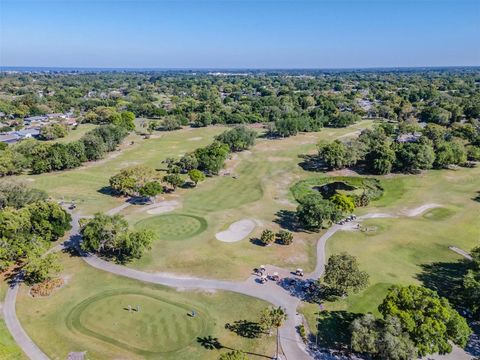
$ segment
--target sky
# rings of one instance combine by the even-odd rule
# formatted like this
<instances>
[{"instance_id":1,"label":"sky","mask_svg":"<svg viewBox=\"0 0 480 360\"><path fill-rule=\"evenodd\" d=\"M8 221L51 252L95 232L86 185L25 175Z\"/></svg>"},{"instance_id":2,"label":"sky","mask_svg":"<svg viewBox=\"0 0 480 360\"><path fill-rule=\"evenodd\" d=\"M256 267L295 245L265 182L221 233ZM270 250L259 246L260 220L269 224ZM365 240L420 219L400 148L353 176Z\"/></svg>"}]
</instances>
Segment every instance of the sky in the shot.
<instances>
[{"instance_id":1,"label":"sky","mask_svg":"<svg viewBox=\"0 0 480 360\"><path fill-rule=\"evenodd\" d=\"M215 1L109 0L62 0L50 1L0 0L0 66L89 67L169 68L335 68L438 66L480 66L480 0L427 0L327 1L219 0Z\"/></svg>"}]
</instances>

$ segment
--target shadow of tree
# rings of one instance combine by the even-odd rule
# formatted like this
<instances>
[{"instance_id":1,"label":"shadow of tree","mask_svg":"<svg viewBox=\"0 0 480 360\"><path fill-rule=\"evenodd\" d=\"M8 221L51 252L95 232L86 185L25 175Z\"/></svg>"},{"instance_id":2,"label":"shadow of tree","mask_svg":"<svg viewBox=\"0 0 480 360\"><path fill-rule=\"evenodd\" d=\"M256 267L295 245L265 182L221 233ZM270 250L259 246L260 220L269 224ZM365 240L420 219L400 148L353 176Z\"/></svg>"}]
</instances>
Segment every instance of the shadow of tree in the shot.
<instances>
[{"instance_id":1,"label":"shadow of tree","mask_svg":"<svg viewBox=\"0 0 480 360\"><path fill-rule=\"evenodd\" d=\"M238 320L231 324L229 323L225 324L225 328L233 332L242 337L249 338L257 338L262 337L263 331L259 323L251 321L245 320Z\"/></svg>"},{"instance_id":2,"label":"shadow of tree","mask_svg":"<svg viewBox=\"0 0 480 360\"><path fill-rule=\"evenodd\" d=\"M465 260L454 262L437 262L429 264L421 264L422 272L416 276L418 280L422 282L424 286L437 292L441 296L446 298L456 307L462 307L463 301L462 295L463 291L463 276L469 267L469 262Z\"/></svg>"},{"instance_id":3,"label":"shadow of tree","mask_svg":"<svg viewBox=\"0 0 480 360\"><path fill-rule=\"evenodd\" d=\"M198 343L203 347L208 350L217 350L223 348L223 346L218 339L218 338L210 336L207 336L203 337L197 337L197 343Z\"/></svg>"},{"instance_id":4,"label":"shadow of tree","mask_svg":"<svg viewBox=\"0 0 480 360\"><path fill-rule=\"evenodd\" d=\"M479 202L480 202L480 191L477 191L477 195L471 199L474 201Z\"/></svg>"},{"instance_id":5,"label":"shadow of tree","mask_svg":"<svg viewBox=\"0 0 480 360\"><path fill-rule=\"evenodd\" d=\"M342 350L348 349L350 343L351 335L350 325L352 321L363 315L361 314L357 314L345 311L323 311L318 314L318 321L317 325L318 337L318 345L321 347L332 348Z\"/></svg>"},{"instance_id":6,"label":"shadow of tree","mask_svg":"<svg viewBox=\"0 0 480 360\"><path fill-rule=\"evenodd\" d=\"M303 170L308 171L320 172L324 172L328 171L328 167L325 164L325 163L320 160L317 155L312 155L303 154L301 155L297 156L303 160L298 164Z\"/></svg>"},{"instance_id":7,"label":"shadow of tree","mask_svg":"<svg viewBox=\"0 0 480 360\"><path fill-rule=\"evenodd\" d=\"M295 211L289 210L280 210L275 214L276 218L274 222L278 224L284 229L291 231L297 231L299 228L297 221L296 215Z\"/></svg>"},{"instance_id":8,"label":"shadow of tree","mask_svg":"<svg viewBox=\"0 0 480 360\"><path fill-rule=\"evenodd\" d=\"M97 192L98 192L105 195L114 196L118 196L119 194L114 191L110 186L104 186L97 190Z\"/></svg>"}]
</instances>

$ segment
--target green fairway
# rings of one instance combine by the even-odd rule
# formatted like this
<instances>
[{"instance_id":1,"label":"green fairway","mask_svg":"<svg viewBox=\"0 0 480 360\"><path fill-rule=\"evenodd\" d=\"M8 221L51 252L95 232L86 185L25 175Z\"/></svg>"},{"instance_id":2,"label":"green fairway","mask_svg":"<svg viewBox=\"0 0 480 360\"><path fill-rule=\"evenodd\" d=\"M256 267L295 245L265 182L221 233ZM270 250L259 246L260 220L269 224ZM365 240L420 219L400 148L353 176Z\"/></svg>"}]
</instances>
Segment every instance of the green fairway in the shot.
<instances>
[{"instance_id":1,"label":"green fairway","mask_svg":"<svg viewBox=\"0 0 480 360\"><path fill-rule=\"evenodd\" d=\"M140 355L149 356L178 351L192 344L198 336L208 336L208 331L211 327L211 320L206 313L196 310L197 314L195 317L188 316L194 306L190 305L171 302L160 297L131 290L124 289L100 293L85 300L72 309L66 320L68 328L78 331L87 336L107 342ZM128 306L133 307L133 310L129 310Z\"/></svg>"},{"instance_id":2,"label":"green fairway","mask_svg":"<svg viewBox=\"0 0 480 360\"><path fill-rule=\"evenodd\" d=\"M157 240L180 240L193 237L206 230L208 225L205 219L195 216L183 214L169 214L165 215L161 215L149 218L140 221L135 225L139 229L149 229L155 232Z\"/></svg>"},{"instance_id":3,"label":"green fairway","mask_svg":"<svg viewBox=\"0 0 480 360\"><path fill-rule=\"evenodd\" d=\"M294 210L296 205L289 191L290 186L297 181L313 175L299 166L299 154L315 152L317 142L322 139L328 139L353 134L359 129L371 126L372 121L364 121L348 128L336 129L325 129L317 133L307 133L284 139L258 139L256 145L248 151L233 154L231 159L226 162L225 174L209 178L195 188L178 189L174 195L164 194L165 200L174 200L181 203L182 209L168 215L156 216L148 213L137 206L128 208L123 212L131 224L141 227L154 229L157 235L152 251L146 254L139 260L134 261L130 266L151 272L165 271L206 277L244 279L249 275L252 268L267 263L290 268L302 267L307 270L313 270L316 261L315 244L320 234L300 232L296 233L294 243L289 246L275 245L268 247L261 247L252 243L249 238L258 236L264 228L279 230L279 213L284 210ZM225 243L215 239L215 234L226 229L233 223L246 218L258 220L261 224L246 239L233 243ZM206 220L208 228L192 235L191 221L177 217L184 214L197 216Z\"/></svg>"},{"instance_id":4,"label":"green fairway","mask_svg":"<svg viewBox=\"0 0 480 360\"><path fill-rule=\"evenodd\" d=\"M31 298L25 286L20 289L17 302L17 313L24 328L40 348L52 359L65 359L70 351L87 351L88 359L94 360L113 359L164 359L168 360L185 359L201 360L208 359L217 359L221 350L207 350L197 342L197 337L202 338L210 336L217 338L223 346L268 356L273 355L274 337L267 337L252 339L243 338L224 328L226 323L241 320L257 321L260 311L269 304L259 300L238 294L224 292L180 291L162 286L157 286L117 276L91 268L80 259L62 255L62 261L64 268L62 274L67 280L67 284L47 298ZM196 313L195 317L188 316L193 309ZM128 305L132 306L132 312L128 311ZM138 304L140 312L135 311Z\"/></svg>"},{"instance_id":5,"label":"green fairway","mask_svg":"<svg viewBox=\"0 0 480 360\"><path fill-rule=\"evenodd\" d=\"M68 201L73 200L77 202L79 211L85 214L92 214L99 211L106 211L121 204L125 199L114 197L102 190L109 186L109 178L125 167L142 164L157 169L164 169L162 161L169 157L178 157L183 154L210 143L215 135L223 131L225 127L207 127L209 128L189 129L161 133L149 139L145 139L132 133L120 147L121 151L117 151L107 154L105 159L95 162L88 163L79 168L66 171L37 175L25 175L18 177L29 182L33 186L45 190L55 199Z\"/></svg>"},{"instance_id":6,"label":"green fairway","mask_svg":"<svg viewBox=\"0 0 480 360\"><path fill-rule=\"evenodd\" d=\"M361 268L370 274L370 286L362 292L350 296L346 299L327 304L327 310L344 310L355 313L372 312L378 315L377 308L391 284L422 284L422 279L429 275L425 271L425 266L438 262L454 262L462 257L450 250L448 246L455 246L468 251L479 245L480 231L480 204L473 199L479 188L480 168L468 169L431 171L418 175L399 175L383 178L381 184L386 189L383 197L357 213L383 212L401 215L397 218L385 218L371 219L361 224L370 231L362 232L340 231L327 241L327 256L345 251L357 257ZM413 217L407 217L408 210L430 203L440 204L442 207L431 209ZM304 311L313 325L314 313L319 307L312 305L305 305Z\"/></svg>"}]
</instances>

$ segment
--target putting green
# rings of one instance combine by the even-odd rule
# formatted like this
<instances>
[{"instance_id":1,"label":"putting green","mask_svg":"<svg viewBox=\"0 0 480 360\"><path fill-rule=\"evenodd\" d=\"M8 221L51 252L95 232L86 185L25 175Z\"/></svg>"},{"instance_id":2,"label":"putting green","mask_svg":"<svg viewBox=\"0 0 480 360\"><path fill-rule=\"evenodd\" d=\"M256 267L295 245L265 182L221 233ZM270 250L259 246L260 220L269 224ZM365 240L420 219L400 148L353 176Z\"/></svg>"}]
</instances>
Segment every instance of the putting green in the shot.
<instances>
[{"instance_id":1,"label":"putting green","mask_svg":"<svg viewBox=\"0 0 480 360\"><path fill-rule=\"evenodd\" d=\"M67 327L82 334L111 344L142 356L152 356L174 352L184 349L195 342L197 337L206 334L211 321L206 312L195 307L197 313L195 317L188 316L192 308L186 304L175 303L156 296L131 290L113 290L96 295L86 299L72 309L66 319ZM130 304L133 311L127 310ZM134 310L139 306L139 311Z\"/></svg>"},{"instance_id":2,"label":"putting green","mask_svg":"<svg viewBox=\"0 0 480 360\"><path fill-rule=\"evenodd\" d=\"M135 226L139 229L149 229L155 232L158 240L181 240L190 238L205 231L208 225L206 220L204 218L196 216L184 214L167 214L148 218L140 221Z\"/></svg>"}]
</instances>

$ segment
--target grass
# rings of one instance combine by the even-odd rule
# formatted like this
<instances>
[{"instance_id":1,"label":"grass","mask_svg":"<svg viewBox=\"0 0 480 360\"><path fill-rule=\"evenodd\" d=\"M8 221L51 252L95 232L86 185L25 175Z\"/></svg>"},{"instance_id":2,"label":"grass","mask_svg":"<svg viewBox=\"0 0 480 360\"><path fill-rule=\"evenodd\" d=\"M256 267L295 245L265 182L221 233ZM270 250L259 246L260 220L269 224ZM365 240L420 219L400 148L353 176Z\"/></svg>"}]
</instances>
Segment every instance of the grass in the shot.
<instances>
[{"instance_id":1,"label":"grass","mask_svg":"<svg viewBox=\"0 0 480 360\"><path fill-rule=\"evenodd\" d=\"M26 359L26 357L19 348L11 336L8 330L4 321L0 319L0 359L5 360L22 360Z\"/></svg>"},{"instance_id":2,"label":"grass","mask_svg":"<svg viewBox=\"0 0 480 360\"><path fill-rule=\"evenodd\" d=\"M479 187L480 168L469 169L430 171L417 175L391 175L383 178L381 183L385 190L384 197L358 212L385 212L396 214L429 203L441 204L441 208L432 209L416 217L404 217L366 220L362 225L372 230L367 232L337 232L327 243L327 256L345 251L357 257L361 268L370 274L370 284L363 292L349 296L348 299L326 304L327 310L357 313L371 312L379 316L377 308L392 284L406 285L411 284L426 285L430 283L429 279L438 275L425 270L434 264L443 263L453 263L462 258L450 250L448 246L455 246L468 251L479 243L480 232L479 225L480 204L472 200ZM303 309L312 327L319 307L307 304Z\"/></svg>"},{"instance_id":3,"label":"grass","mask_svg":"<svg viewBox=\"0 0 480 360\"><path fill-rule=\"evenodd\" d=\"M88 163L80 168L66 171L37 175L24 175L17 178L30 182L32 186L45 190L55 199L68 201L75 200L81 213L89 215L99 211L106 211L122 203L124 199L114 197L104 191L109 184L109 178L125 167L142 164L158 169L164 168L162 161L169 157L177 157L182 154L208 144L212 141L213 137L225 129L221 127L210 127L192 130L188 129L167 133L160 133L150 139L146 139L134 134L130 135L121 147L121 151L109 153L105 159L95 162Z\"/></svg>"},{"instance_id":4,"label":"grass","mask_svg":"<svg viewBox=\"0 0 480 360\"><path fill-rule=\"evenodd\" d=\"M231 224L242 219L249 218L258 220L262 225L257 227L251 235L252 238L260 235L261 231L266 228L276 231L280 229L278 213L283 210L294 210L297 204L290 199L289 187L293 183L310 175L298 165L301 160L297 155L316 151L316 143L321 139L335 138L350 133L356 129L369 126L370 122L363 122L352 128L336 129L324 129L318 133L301 134L294 137L283 139L259 139L251 150L235 154L227 161L226 170L231 175L208 178L194 189L179 189L173 195L164 195L165 200L175 200L181 202L182 208L170 214L173 216L186 215L196 216L205 219L208 225L205 231L188 237L181 236L183 241L175 241L177 231L183 234L184 230L165 230L172 238L168 238L158 232L164 225L163 217L150 215L137 206L128 208L125 212L130 223L157 229L157 240L153 245L153 250L130 266L146 271L155 272L164 271L199 276L229 279L245 279L250 273L251 269L265 263L292 268L302 267L307 270L312 270L315 264L315 246L318 234L300 232L295 234L295 241L291 246L274 245L267 247L261 247L250 242L248 238L235 243L224 243L217 240L215 234L226 229Z\"/></svg>"},{"instance_id":5,"label":"grass","mask_svg":"<svg viewBox=\"0 0 480 360\"><path fill-rule=\"evenodd\" d=\"M95 129L98 125L85 123L87 124L82 124L78 125L75 129L71 129L65 137L54 140L50 142L57 143L66 143L79 140L86 133L91 130Z\"/></svg>"},{"instance_id":6,"label":"grass","mask_svg":"<svg viewBox=\"0 0 480 360\"><path fill-rule=\"evenodd\" d=\"M174 302L149 293L126 289L119 289L100 293L86 299L73 308L67 316L67 325L71 331L77 331L85 335L111 344L142 356L158 356L179 351L193 344L197 337L209 336L212 325L212 320L207 312L196 310L197 314L194 318L187 315L193 307L183 303ZM128 311L128 306L133 306L133 311Z\"/></svg>"},{"instance_id":7,"label":"grass","mask_svg":"<svg viewBox=\"0 0 480 360\"><path fill-rule=\"evenodd\" d=\"M0 359L11 360L23 360L27 358L16 344L14 340L10 334L3 319L0 314ZM4 299L5 297L8 285L6 280L2 277L0 280L0 299Z\"/></svg>"},{"instance_id":8,"label":"grass","mask_svg":"<svg viewBox=\"0 0 480 360\"><path fill-rule=\"evenodd\" d=\"M158 240L181 240L195 236L206 230L207 226L206 220L200 217L183 214L167 214L148 218L140 221L135 226L139 229L149 229L155 232L156 238Z\"/></svg>"},{"instance_id":9,"label":"grass","mask_svg":"<svg viewBox=\"0 0 480 360\"><path fill-rule=\"evenodd\" d=\"M29 296L26 287L21 288L17 302L17 312L23 326L38 346L52 359L65 359L70 351L87 351L88 359L110 359L114 358L135 359L217 359L221 350L206 350L197 341L197 337L204 338L210 336L218 339L225 349L231 348L262 355L272 356L274 347L274 338L249 339L241 337L225 329L225 324L240 320L256 321L261 310L269 304L262 301L238 294L222 292L179 291L169 288L140 282L117 276L91 268L80 259L63 255L61 259L64 267L63 276L68 279L65 286L46 298L33 298ZM128 312L128 304L134 309L140 304L140 312ZM196 316L192 317L188 315L193 308L196 312Z\"/></svg>"}]
</instances>

